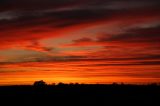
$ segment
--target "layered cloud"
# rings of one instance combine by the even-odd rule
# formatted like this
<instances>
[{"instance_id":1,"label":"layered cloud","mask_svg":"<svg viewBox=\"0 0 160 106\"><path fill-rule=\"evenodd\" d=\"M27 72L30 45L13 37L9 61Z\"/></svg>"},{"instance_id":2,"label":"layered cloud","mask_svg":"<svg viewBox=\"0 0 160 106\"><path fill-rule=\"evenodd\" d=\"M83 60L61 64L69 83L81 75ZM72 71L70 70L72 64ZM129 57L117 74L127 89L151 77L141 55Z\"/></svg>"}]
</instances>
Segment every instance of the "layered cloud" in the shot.
<instances>
[{"instance_id":1,"label":"layered cloud","mask_svg":"<svg viewBox=\"0 0 160 106\"><path fill-rule=\"evenodd\" d=\"M121 1L113 0L115 1L103 0L104 1L92 0L85 1L73 0L56 0L52 1L48 0L46 1L42 0L38 1L34 1L22 0L24 1L16 0L12 1L8 0L6 1L1 1L0 17L0 21L1 25L0 27L1 33L0 31L1 38L2 48L3 48L17 44L17 42L24 42L32 40L41 40L41 39L64 35L69 32L72 32L78 30L82 30L87 27L95 26L99 24L102 25L119 21L121 22L124 21L124 25L127 24L131 24L137 22L153 21L157 21L160 17L158 14L159 12L159 2L157 1L134 1L130 0L130 1L123 0ZM126 20L130 20L126 22Z\"/></svg>"},{"instance_id":2,"label":"layered cloud","mask_svg":"<svg viewBox=\"0 0 160 106\"><path fill-rule=\"evenodd\" d=\"M20 70L27 70L39 72L45 70L56 70L51 66L55 66L57 70L61 70L66 71L64 75L70 72L74 71L71 76L88 77L99 77L119 76L119 78L124 75L124 76L135 77L150 78L149 76L157 78L160 76L154 73L159 73L160 55L160 42L160 17L159 13L160 9L160 2L156 0L1 0L0 3L0 54L0 73L11 72L16 68L16 72L20 72ZM111 74L106 72L106 70L112 70L112 68L116 71ZM129 73L124 72L123 68L124 66L126 71L128 66ZM150 71L146 74L144 70L147 70L148 66L149 66ZM136 70L140 70L139 74L135 74ZM90 73L91 68L95 73ZM150 74L153 69L154 74ZM69 68L60 68L65 66ZM59 75L63 73L58 72Z\"/></svg>"}]
</instances>

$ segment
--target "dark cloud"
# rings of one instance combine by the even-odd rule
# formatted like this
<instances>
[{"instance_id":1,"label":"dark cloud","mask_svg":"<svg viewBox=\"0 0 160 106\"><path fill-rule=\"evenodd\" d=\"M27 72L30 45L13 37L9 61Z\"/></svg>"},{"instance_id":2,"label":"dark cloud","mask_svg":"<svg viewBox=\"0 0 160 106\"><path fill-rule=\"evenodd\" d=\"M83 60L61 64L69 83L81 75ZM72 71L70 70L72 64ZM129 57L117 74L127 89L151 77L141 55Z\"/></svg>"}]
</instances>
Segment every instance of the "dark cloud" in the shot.
<instances>
[{"instance_id":1,"label":"dark cloud","mask_svg":"<svg viewBox=\"0 0 160 106\"><path fill-rule=\"evenodd\" d=\"M98 73L94 74L86 75L86 77L123 77L138 78L155 78L159 79L160 78L159 74L160 74L159 72L148 72L144 73L138 72L137 73L131 72L119 72L121 73L115 72L117 73L104 73L106 74L102 73Z\"/></svg>"},{"instance_id":2,"label":"dark cloud","mask_svg":"<svg viewBox=\"0 0 160 106\"><path fill-rule=\"evenodd\" d=\"M155 55L157 54L145 54L147 55L137 56L139 55L132 57L105 57L107 56L103 57L104 56L100 57L84 56L75 56L71 55L65 56L50 56L52 55L41 56L37 55L39 56L34 55L36 56L30 58L26 57L27 58L29 59L25 60L27 59L22 60L18 59L17 57L17 60L19 60L18 63L21 62L19 63L28 62L103 62L103 64L110 65L159 65L160 56L159 54ZM1 65L6 64L6 62L1 62ZM46 51L48 52L48 48L47 51L45 48L45 52ZM11 63L13 62L9 62L7 63ZM40 50L42 51L41 48ZM17 63L16 61L15 63ZM37 51L37 48L36 49ZM49 50L50 52L50 49Z\"/></svg>"},{"instance_id":3,"label":"dark cloud","mask_svg":"<svg viewBox=\"0 0 160 106\"><path fill-rule=\"evenodd\" d=\"M76 4L84 6L89 6L87 5L96 6L100 6L98 5L103 6L101 5L109 6L107 5L114 7L116 6L121 7L121 6L126 7L124 6L131 7L132 5L136 5L134 6L137 7L137 5L144 6L148 6L148 4L153 5L153 6L160 3L159 1L155 0L139 0L141 1L137 0L33 0L35 1L31 0L1 0L0 2L3 7L3 8L7 6L8 6L8 5L13 7L22 9L23 8L28 8L43 9L39 7L48 7L53 6L51 7L57 6L55 7L59 6L63 6Z\"/></svg>"},{"instance_id":4,"label":"dark cloud","mask_svg":"<svg viewBox=\"0 0 160 106\"><path fill-rule=\"evenodd\" d=\"M107 66L138 66L145 65L143 66L150 65L158 65L156 66L160 65L160 61L144 61L142 62L138 62L124 63L112 63L108 64L110 63L97 64L85 65L87 64L83 65L79 65L77 66L84 67L94 67Z\"/></svg>"},{"instance_id":5,"label":"dark cloud","mask_svg":"<svg viewBox=\"0 0 160 106\"><path fill-rule=\"evenodd\" d=\"M146 9L150 8L152 10L157 6L154 6L159 4L159 2L153 0L151 1L148 0L144 2L145 1L138 1L128 0L130 1L124 0L112 0L114 1L106 0L100 0L102 1L96 0L88 0L86 1L76 0L33 0L35 1L29 0L16 0L10 1L12 0L8 0L6 1L2 1L0 8L3 9L0 13L0 20L4 20L1 23L7 24L22 21L20 22L26 21L26 25L28 24L27 20L32 20L30 21L34 24L36 24L36 20L35 23L33 21L33 20L42 19L46 18L53 19L49 21L54 23L54 22L63 20L67 20L67 23L64 22L64 25L71 23L71 26L74 22L76 24L76 21L88 21L98 19L107 18L112 18L112 15L118 15L135 11L136 9L132 11L130 8L122 9L122 11L120 7L123 7L131 5L136 8L136 5L132 5L135 4L139 4L141 8L141 5L146 5L147 6L142 8ZM117 8L119 4L120 5L121 6L117 9L111 9L115 7ZM68 20L72 20L73 22L68 22ZM149 4L152 6L151 7L147 5L145 4ZM59 24L63 26L63 23ZM43 23L44 22L40 23L43 24Z\"/></svg>"},{"instance_id":6,"label":"dark cloud","mask_svg":"<svg viewBox=\"0 0 160 106\"><path fill-rule=\"evenodd\" d=\"M135 62L131 62L127 63L122 61L121 62L117 62L111 63L108 61L105 60L104 63L96 63L92 64L74 65L73 66L84 68L84 67L88 68L91 67L89 68L94 67L99 67L110 66L108 67L113 66L120 66L124 67L133 66L151 66L153 69L153 66L158 66L160 65L160 61L145 61ZM62 59L58 58L56 59L55 57L53 61L53 57L52 59L45 59L35 58L35 60L34 61L24 62L0 62L0 66L1 64L0 68L5 68L6 66L6 69L8 65L16 65L25 64L22 66L30 67L32 67L27 64L36 63L42 64L45 63L52 63L54 66L54 63L59 62L65 63L70 62L78 62L78 60L72 60L74 59L70 60L72 59L69 60L69 58L67 61L66 57L63 57L63 59L61 58ZM42 66L36 65L34 66L36 67L40 67ZM80 61L87 61L85 60L79 60ZM90 60L88 61L92 61L92 62L94 61ZM105 64L105 61L107 62ZM70 65L72 66L71 63Z\"/></svg>"},{"instance_id":7,"label":"dark cloud","mask_svg":"<svg viewBox=\"0 0 160 106\"><path fill-rule=\"evenodd\" d=\"M30 44L23 47L25 49L37 51L44 52L50 52L54 49L50 47L46 47L42 45L37 41L32 41Z\"/></svg>"},{"instance_id":8,"label":"dark cloud","mask_svg":"<svg viewBox=\"0 0 160 106\"><path fill-rule=\"evenodd\" d=\"M101 42L121 42L136 43L140 44L141 43L147 43L158 44L160 40L160 26L155 26L157 27L141 28L136 28L130 29L123 34L116 35L108 37L108 35L106 35L99 37L98 41Z\"/></svg>"},{"instance_id":9,"label":"dark cloud","mask_svg":"<svg viewBox=\"0 0 160 106\"><path fill-rule=\"evenodd\" d=\"M90 38L89 38L85 37L87 38L82 38L72 41L76 43L81 42L79 43L83 42L87 42L94 41Z\"/></svg>"},{"instance_id":10,"label":"dark cloud","mask_svg":"<svg viewBox=\"0 0 160 106\"><path fill-rule=\"evenodd\" d=\"M47 12L48 11L26 11L18 12L20 11L6 12L0 13L0 22L2 26L0 28L1 29L15 28L13 26L21 28L23 28L23 25L26 29L28 27L32 27L42 25L48 25L48 24L53 27L64 27L72 25L75 25L80 23L91 22L98 19L104 19L110 18L113 13L111 12L113 11L99 10L89 10L83 9L77 10L75 9L71 10L73 9L69 10L65 10L59 11L51 10ZM117 15L119 14L117 11Z\"/></svg>"},{"instance_id":11,"label":"dark cloud","mask_svg":"<svg viewBox=\"0 0 160 106\"><path fill-rule=\"evenodd\" d=\"M70 5L76 3L74 2L78 2L74 0L33 0L35 1L31 0L2 0L0 6L1 7L0 10L4 10L2 11L7 10L38 10L36 9L42 10L48 8L46 9L51 8L60 7Z\"/></svg>"}]
</instances>

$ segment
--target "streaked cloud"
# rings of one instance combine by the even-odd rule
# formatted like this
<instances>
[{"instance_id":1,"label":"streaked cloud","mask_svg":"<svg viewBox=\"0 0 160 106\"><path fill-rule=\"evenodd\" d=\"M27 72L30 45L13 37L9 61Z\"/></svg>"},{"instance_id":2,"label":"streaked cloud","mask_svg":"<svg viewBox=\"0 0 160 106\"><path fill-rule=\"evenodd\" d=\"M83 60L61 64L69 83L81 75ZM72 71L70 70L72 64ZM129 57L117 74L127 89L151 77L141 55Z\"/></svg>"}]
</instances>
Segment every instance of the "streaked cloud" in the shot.
<instances>
[{"instance_id":1,"label":"streaked cloud","mask_svg":"<svg viewBox=\"0 0 160 106\"><path fill-rule=\"evenodd\" d=\"M147 81L159 81L160 49L159 51L160 45L159 43L160 39L160 17L159 13L160 9L160 2L156 0L0 0L0 43L0 76L2 76L4 80L0 80L0 83L7 80L7 74L16 79L16 73L20 74L30 81L27 77L33 75L30 73L40 74L37 76L35 75L33 79L36 77L41 78L46 78L47 74L50 79L54 77L58 79L60 77L74 79L78 77L78 81L84 80L87 81L85 78L89 77L93 80L87 82L98 82L102 80L108 81L114 80L119 81L123 80L128 82L140 81L141 78ZM112 77L111 80L107 79L108 77ZM55 75L51 75L51 73L55 73Z\"/></svg>"}]
</instances>

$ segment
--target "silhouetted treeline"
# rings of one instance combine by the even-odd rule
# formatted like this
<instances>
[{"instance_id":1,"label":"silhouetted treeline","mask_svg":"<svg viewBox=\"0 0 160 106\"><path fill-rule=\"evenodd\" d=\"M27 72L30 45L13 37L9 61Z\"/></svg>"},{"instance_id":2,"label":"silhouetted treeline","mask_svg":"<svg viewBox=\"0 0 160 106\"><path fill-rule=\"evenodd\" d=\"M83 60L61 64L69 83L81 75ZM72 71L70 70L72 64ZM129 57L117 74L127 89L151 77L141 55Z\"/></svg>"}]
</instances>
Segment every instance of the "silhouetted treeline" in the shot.
<instances>
[{"instance_id":1,"label":"silhouetted treeline","mask_svg":"<svg viewBox=\"0 0 160 106\"><path fill-rule=\"evenodd\" d=\"M71 106L72 105L77 106L95 105L99 106L126 105L132 105L136 106L141 105L160 105L159 101L160 99L160 87L158 84L140 85L133 85L127 84L129 85L121 84L115 84L117 83L111 84L82 84L74 83L66 84L62 83L49 85L42 81L37 81L39 82L35 82L33 86L26 85L22 86L1 86L0 89L0 97L1 103L4 102L7 104L22 104L33 105L33 104L37 105L41 104L46 105L52 104L51 105L55 106L67 105Z\"/></svg>"}]
</instances>

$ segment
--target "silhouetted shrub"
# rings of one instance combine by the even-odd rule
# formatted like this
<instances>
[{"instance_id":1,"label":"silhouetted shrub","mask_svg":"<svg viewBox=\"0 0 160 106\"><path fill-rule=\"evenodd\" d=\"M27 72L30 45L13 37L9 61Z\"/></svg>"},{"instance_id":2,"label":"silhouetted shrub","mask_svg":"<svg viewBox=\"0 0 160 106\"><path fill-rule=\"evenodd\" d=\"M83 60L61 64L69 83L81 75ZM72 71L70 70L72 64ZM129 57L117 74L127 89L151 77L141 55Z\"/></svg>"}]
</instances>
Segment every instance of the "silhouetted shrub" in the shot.
<instances>
[{"instance_id":1,"label":"silhouetted shrub","mask_svg":"<svg viewBox=\"0 0 160 106\"><path fill-rule=\"evenodd\" d=\"M38 87L42 87L47 85L46 82L45 82L42 80L38 81L35 81L33 85L34 86Z\"/></svg>"},{"instance_id":2,"label":"silhouetted shrub","mask_svg":"<svg viewBox=\"0 0 160 106\"><path fill-rule=\"evenodd\" d=\"M60 82L59 81L58 86L62 86L66 84L61 82Z\"/></svg>"}]
</instances>

